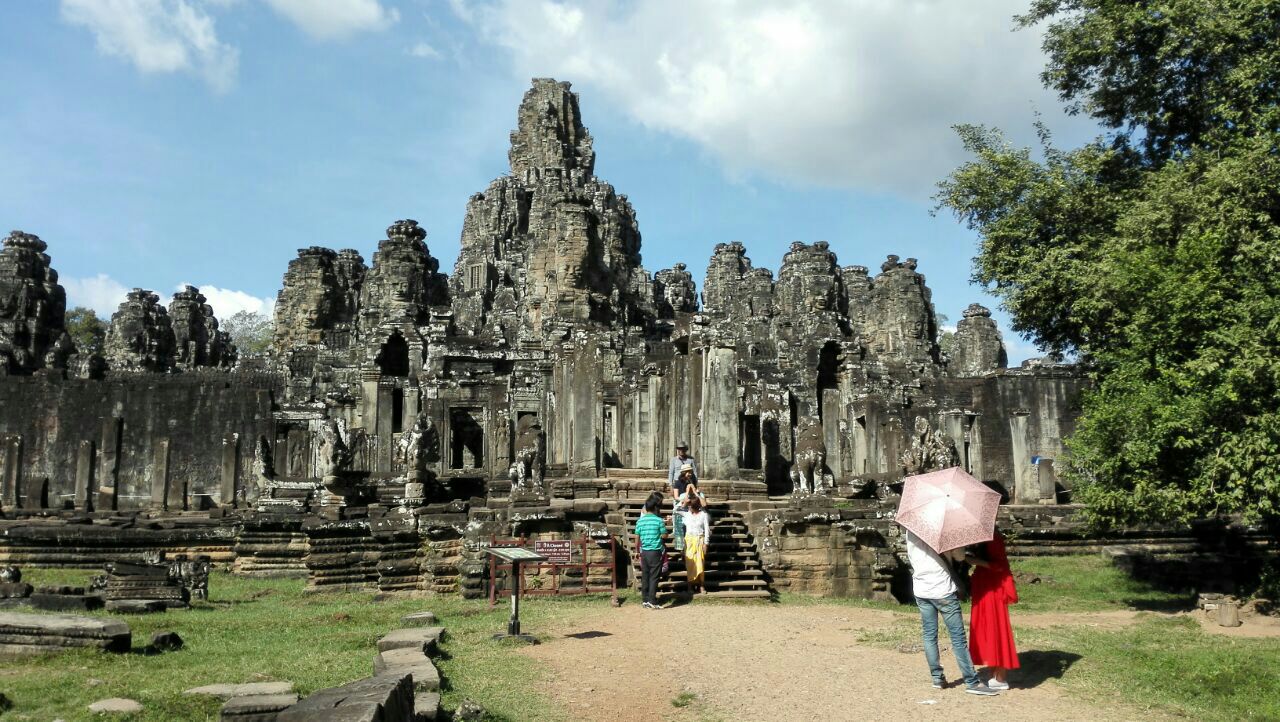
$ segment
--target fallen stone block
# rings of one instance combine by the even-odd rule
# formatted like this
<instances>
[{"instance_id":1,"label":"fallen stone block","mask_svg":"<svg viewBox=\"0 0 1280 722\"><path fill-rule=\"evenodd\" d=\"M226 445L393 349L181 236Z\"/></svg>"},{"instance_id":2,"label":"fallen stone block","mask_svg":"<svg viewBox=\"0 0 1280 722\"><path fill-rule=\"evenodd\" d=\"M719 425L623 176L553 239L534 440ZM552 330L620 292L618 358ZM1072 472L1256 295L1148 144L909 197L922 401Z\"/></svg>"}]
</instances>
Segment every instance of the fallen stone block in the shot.
<instances>
[{"instance_id":1,"label":"fallen stone block","mask_svg":"<svg viewBox=\"0 0 1280 722\"><path fill-rule=\"evenodd\" d=\"M19 582L0 582L0 599L16 599L29 597L34 590L30 584Z\"/></svg>"},{"instance_id":2,"label":"fallen stone block","mask_svg":"<svg viewBox=\"0 0 1280 722\"><path fill-rule=\"evenodd\" d=\"M131 632L127 624L118 621L71 615L31 614L12 612L0 612L0 653L27 654L51 651L69 647L96 647L107 651L120 652L128 651L131 645Z\"/></svg>"},{"instance_id":3,"label":"fallen stone block","mask_svg":"<svg viewBox=\"0 0 1280 722\"><path fill-rule=\"evenodd\" d=\"M440 710L440 694L433 692L426 692L415 695L414 708L417 722L433 722L438 718Z\"/></svg>"},{"instance_id":4,"label":"fallen stone block","mask_svg":"<svg viewBox=\"0 0 1280 722\"><path fill-rule=\"evenodd\" d=\"M414 697L411 676L406 673L382 675L363 679L338 687L318 691L277 715L278 722L312 722L319 720L350 722L407 722L414 719Z\"/></svg>"},{"instance_id":5,"label":"fallen stone block","mask_svg":"<svg viewBox=\"0 0 1280 722\"><path fill-rule=\"evenodd\" d=\"M439 673L433 662L421 649L411 648L401 648L378 653L374 661L374 675L410 673L413 677L413 688L419 692L434 692L440 690L440 678Z\"/></svg>"},{"instance_id":6,"label":"fallen stone block","mask_svg":"<svg viewBox=\"0 0 1280 722\"><path fill-rule=\"evenodd\" d=\"M132 599L122 599L118 600L107 600L105 604L105 611L123 614L138 614L160 612L167 608L164 600Z\"/></svg>"},{"instance_id":7,"label":"fallen stone block","mask_svg":"<svg viewBox=\"0 0 1280 722\"><path fill-rule=\"evenodd\" d=\"M438 650L438 644L442 639L445 631L443 627L420 627L394 630L378 640L377 648L380 652L394 649L411 648L418 649L428 654L435 654Z\"/></svg>"},{"instance_id":8,"label":"fallen stone block","mask_svg":"<svg viewBox=\"0 0 1280 722\"><path fill-rule=\"evenodd\" d=\"M282 694L250 695L231 697L221 708L220 719L229 722L275 722L281 712L293 706L298 700L297 695L291 692Z\"/></svg>"},{"instance_id":9,"label":"fallen stone block","mask_svg":"<svg viewBox=\"0 0 1280 722\"><path fill-rule=\"evenodd\" d=\"M403 616L400 621L408 627L429 627L437 625L438 620L435 614L429 611L408 614Z\"/></svg>"},{"instance_id":10,"label":"fallen stone block","mask_svg":"<svg viewBox=\"0 0 1280 722\"><path fill-rule=\"evenodd\" d=\"M95 610L103 607L103 599L99 595L47 593L36 591L29 598L29 604L34 608L46 611L86 611Z\"/></svg>"},{"instance_id":11,"label":"fallen stone block","mask_svg":"<svg viewBox=\"0 0 1280 722\"><path fill-rule=\"evenodd\" d=\"M213 684L184 690L183 695L206 695L228 700L235 697L248 696L269 696L290 694L294 691L292 682L282 681L284 682L268 682L233 684Z\"/></svg>"},{"instance_id":12,"label":"fallen stone block","mask_svg":"<svg viewBox=\"0 0 1280 722\"><path fill-rule=\"evenodd\" d=\"M109 698L94 702L88 706L88 710L95 714L129 714L141 712L143 709L142 705L137 701L125 698Z\"/></svg>"}]
</instances>

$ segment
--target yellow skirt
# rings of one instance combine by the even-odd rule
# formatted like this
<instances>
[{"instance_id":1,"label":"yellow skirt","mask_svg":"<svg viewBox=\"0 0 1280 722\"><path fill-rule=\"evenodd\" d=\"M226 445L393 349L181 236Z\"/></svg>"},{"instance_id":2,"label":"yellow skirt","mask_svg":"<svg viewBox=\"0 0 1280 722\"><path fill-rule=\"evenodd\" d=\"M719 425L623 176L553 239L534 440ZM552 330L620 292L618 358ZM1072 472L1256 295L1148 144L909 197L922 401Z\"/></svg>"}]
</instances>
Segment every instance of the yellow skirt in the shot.
<instances>
[{"instance_id":1,"label":"yellow skirt","mask_svg":"<svg viewBox=\"0 0 1280 722\"><path fill-rule=\"evenodd\" d=\"M691 585L701 585L704 581L705 562L706 550L701 536L695 535L685 535L684 540L684 555L687 574L687 582Z\"/></svg>"}]
</instances>

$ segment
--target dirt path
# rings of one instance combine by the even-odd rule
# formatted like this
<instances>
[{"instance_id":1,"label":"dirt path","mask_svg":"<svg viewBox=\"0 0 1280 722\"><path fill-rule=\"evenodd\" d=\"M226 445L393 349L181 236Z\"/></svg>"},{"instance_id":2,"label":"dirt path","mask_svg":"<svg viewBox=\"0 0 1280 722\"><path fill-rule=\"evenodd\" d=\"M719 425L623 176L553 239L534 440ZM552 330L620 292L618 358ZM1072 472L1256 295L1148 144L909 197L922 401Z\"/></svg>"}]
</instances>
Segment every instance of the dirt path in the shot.
<instances>
[{"instance_id":1,"label":"dirt path","mask_svg":"<svg viewBox=\"0 0 1280 722\"><path fill-rule=\"evenodd\" d=\"M1050 650L1023 649L1024 670L1012 679L1016 688L993 699L965 694L962 686L933 690L921 651L901 652L866 643L869 639L914 621L909 616L845 606L702 605L694 604L655 612L633 605L586 614L562 629L544 630L544 643L526 652L549 666L553 678L552 693L576 718L599 720L825 720L848 719L943 720L975 719L1026 720L1157 720L1161 717L1146 710L1109 704L1101 706L1064 696L1051 677L1063 661L1061 653ZM1134 613L1120 612L1097 615L1025 615L1019 622L1048 623L1081 622L1123 627ZM677 643L697 672L688 674L670 658ZM960 679L949 650L942 655L949 680ZM671 700L686 692L693 695L688 707L674 708Z\"/></svg>"}]
</instances>

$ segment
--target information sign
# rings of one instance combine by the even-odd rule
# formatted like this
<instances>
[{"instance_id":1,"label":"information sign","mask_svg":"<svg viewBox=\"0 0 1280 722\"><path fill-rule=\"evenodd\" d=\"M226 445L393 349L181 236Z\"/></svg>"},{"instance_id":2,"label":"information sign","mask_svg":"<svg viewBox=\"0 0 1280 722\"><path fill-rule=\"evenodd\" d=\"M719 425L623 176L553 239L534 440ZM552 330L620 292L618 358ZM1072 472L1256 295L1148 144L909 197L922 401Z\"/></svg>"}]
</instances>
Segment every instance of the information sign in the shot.
<instances>
[{"instance_id":1,"label":"information sign","mask_svg":"<svg viewBox=\"0 0 1280 722\"><path fill-rule=\"evenodd\" d=\"M534 540L534 552L545 556L548 562L554 564L571 564L572 548L573 542L569 540Z\"/></svg>"}]
</instances>

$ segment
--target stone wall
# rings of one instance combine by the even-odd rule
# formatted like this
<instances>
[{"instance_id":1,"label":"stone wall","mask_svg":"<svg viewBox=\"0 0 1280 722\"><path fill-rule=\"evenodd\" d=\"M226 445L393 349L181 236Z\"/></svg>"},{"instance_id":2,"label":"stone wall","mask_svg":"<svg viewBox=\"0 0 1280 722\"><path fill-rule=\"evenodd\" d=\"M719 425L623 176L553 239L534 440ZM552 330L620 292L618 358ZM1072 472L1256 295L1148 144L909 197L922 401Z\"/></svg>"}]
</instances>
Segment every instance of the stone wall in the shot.
<instances>
[{"instance_id":1,"label":"stone wall","mask_svg":"<svg viewBox=\"0 0 1280 722\"><path fill-rule=\"evenodd\" d=\"M0 477L4 483L0 506L30 510L92 507L100 510L163 507L171 510L194 509L234 502L253 492L253 444L260 436L273 437L273 397L280 384L277 376L210 372L156 377L138 374L103 380L66 379L51 375L0 377Z\"/></svg>"}]
</instances>

